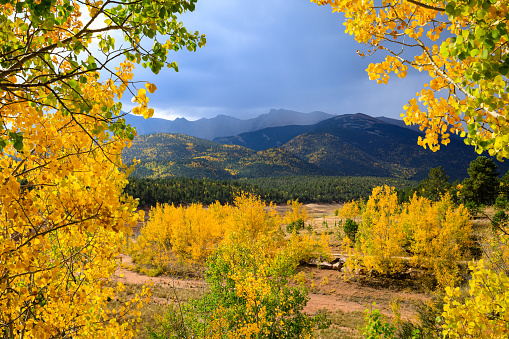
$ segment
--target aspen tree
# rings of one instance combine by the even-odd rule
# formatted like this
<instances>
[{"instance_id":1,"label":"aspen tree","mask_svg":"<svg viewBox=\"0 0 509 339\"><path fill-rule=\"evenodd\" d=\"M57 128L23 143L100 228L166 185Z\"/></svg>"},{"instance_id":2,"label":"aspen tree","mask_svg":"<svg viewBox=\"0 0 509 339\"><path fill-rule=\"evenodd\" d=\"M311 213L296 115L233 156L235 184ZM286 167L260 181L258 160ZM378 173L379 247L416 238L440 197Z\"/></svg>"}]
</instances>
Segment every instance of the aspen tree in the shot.
<instances>
[{"instance_id":1,"label":"aspen tree","mask_svg":"<svg viewBox=\"0 0 509 339\"><path fill-rule=\"evenodd\" d=\"M319 5L330 5L333 11L344 14L346 33L354 36L357 42L367 46L367 51L357 51L363 57L382 53L385 59L369 65L366 71L370 79L386 85L392 75L404 79L411 70L429 73L430 79L414 98L410 98L402 116L407 124L417 124L426 134L419 138L417 143L434 151L449 143L452 134L457 134L464 138L466 143L474 146L479 154L486 151L500 159L508 158L509 154L508 94L509 56L507 45L509 34L507 27L509 9L506 1L482 0L461 0L455 1L431 0L310 0Z\"/></svg>"},{"instance_id":2,"label":"aspen tree","mask_svg":"<svg viewBox=\"0 0 509 339\"><path fill-rule=\"evenodd\" d=\"M147 289L119 309L113 310L108 304L122 288L107 281L116 268L120 241L137 221L136 201L122 194L129 171L120 159L121 150L129 145L136 133L122 118L120 99L125 92L130 93L136 106L132 112L149 118L154 112L148 105L148 95L156 90L156 85L148 83L135 86L133 75L134 64L138 63L156 73L165 65L175 69L177 65L168 60L168 51L184 48L194 50L205 43L205 37L187 31L177 19L177 14L194 9L195 1L139 1L1 0L0 5L0 332L4 338L127 338L134 335L133 324L124 318L127 313L137 316L139 306L150 295ZM171 36L162 44L156 34Z\"/></svg>"}]
</instances>

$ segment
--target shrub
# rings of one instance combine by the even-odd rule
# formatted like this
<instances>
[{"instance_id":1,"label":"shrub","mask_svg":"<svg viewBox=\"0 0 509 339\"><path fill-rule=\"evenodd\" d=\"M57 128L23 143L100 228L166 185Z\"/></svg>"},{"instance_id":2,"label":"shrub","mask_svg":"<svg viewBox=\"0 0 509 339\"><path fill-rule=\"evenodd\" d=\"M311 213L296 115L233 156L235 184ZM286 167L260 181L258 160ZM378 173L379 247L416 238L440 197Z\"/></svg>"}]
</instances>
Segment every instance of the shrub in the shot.
<instances>
[{"instance_id":1,"label":"shrub","mask_svg":"<svg viewBox=\"0 0 509 339\"><path fill-rule=\"evenodd\" d=\"M361 330L361 332L366 339L393 339L396 331L396 327L388 322L386 322L384 318L380 313L378 309L374 309L372 310L366 309L365 314L365 322L364 326ZM376 306L376 303L373 303L373 306Z\"/></svg>"},{"instance_id":2,"label":"shrub","mask_svg":"<svg viewBox=\"0 0 509 339\"><path fill-rule=\"evenodd\" d=\"M358 223L349 218L348 218L343 226L343 230L345 235L350 239L352 243L355 243L355 240L358 229Z\"/></svg>"},{"instance_id":3,"label":"shrub","mask_svg":"<svg viewBox=\"0 0 509 339\"><path fill-rule=\"evenodd\" d=\"M292 222L287 225L286 228L287 232L294 233L292 232L297 232L305 227L303 219L299 219L297 220Z\"/></svg>"},{"instance_id":4,"label":"shrub","mask_svg":"<svg viewBox=\"0 0 509 339\"><path fill-rule=\"evenodd\" d=\"M297 264L291 247L278 248L273 242L262 239L251 241L245 238L234 236L222 244L208 260L206 278L210 290L199 299L181 306L181 313L173 307L169 308L166 315L161 319L158 328L151 330L151 338L178 338L182 337L223 338L295 338L309 336L315 326L327 326L324 316L310 317L301 312L308 300L306 288L300 286L296 287L287 285L294 276Z\"/></svg>"},{"instance_id":5,"label":"shrub","mask_svg":"<svg viewBox=\"0 0 509 339\"><path fill-rule=\"evenodd\" d=\"M423 197L414 196L409 202L400 206L397 202L397 194L391 187L375 187L367 203L355 239L355 250L350 250L344 246L344 250L348 252L349 258L345 266L353 271L362 265L381 274L388 274L400 272L407 266L404 257L412 257L411 263L426 268L433 272L436 279L441 288L459 283L461 279L461 272L457 262L466 259L470 255L469 250L471 243L472 224L470 216L466 208L461 205L456 206L448 194L443 195L439 201L435 202ZM344 229L351 243L353 242L346 229L347 220Z\"/></svg>"},{"instance_id":6,"label":"shrub","mask_svg":"<svg viewBox=\"0 0 509 339\"><path fill-rule=\"evenodd\" d=\"M357 217L361 213L361 209L362 201L360 203L356 201L352 201L345 203L342 208L334 211L335 215L345 219L349 218L353 218Z\"/></svg>"},{"instance_id":7,"label":"shrub","mask_svg":"<svg viewBox=\"0 0 509 339\"><path fill-rule=\"evenodd\" d=\"M431 300L426 302L419 301L416 305L417 309L417 321L414 323L408 320L403 322L398 326L398 330L396 334L397 338L410 338L427 339L442 338L442 323L441 318L444 306L443 294L435 294Z\"/></svg>"}]
</instances>

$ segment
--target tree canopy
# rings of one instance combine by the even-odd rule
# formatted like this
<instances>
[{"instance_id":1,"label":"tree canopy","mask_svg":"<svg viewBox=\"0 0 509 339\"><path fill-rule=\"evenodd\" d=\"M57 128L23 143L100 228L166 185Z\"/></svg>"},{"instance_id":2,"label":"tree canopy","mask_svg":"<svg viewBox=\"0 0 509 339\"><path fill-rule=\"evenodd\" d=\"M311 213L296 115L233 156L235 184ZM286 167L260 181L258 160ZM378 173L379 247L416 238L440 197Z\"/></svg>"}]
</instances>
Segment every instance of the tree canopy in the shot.
<instances>
[{"instance_id":1,"label":"tree canopy","mask_svg":"<svg viewBox=\"0 0 509 339\"><path fill-rule=\"evenodd\" d=\"M402 116L407 124L419 124L426 134L418 140L419 144L434 151L449 143L451 134L458 134L465 138L465 142L475 146L478 153L486 151L500 159L507 158L509 154L509 126L506 115L508 102L507 83L509 71L509 58L507 44L509 34L507 29L509 9L505 1L487 0L464 0L454 1L432 0L310 0L319 5L330 5L334 12L344 13L346 31L360 43L368 46L368 51L357 51L363 57L377 53L385 53L385 60L368 65L367 71L371 80L386 84L392 74L404 79L410 69L427 72L431 79L404 108L405 112Z\"/></svg>"},{"instance_id":2,"label":"tree canopy","mask_svg":"<svg viewBox=\"0 0 509 339\"><path fill-rule=\"evenodd\" d=\"M154 110L147 107L146 89L152 93L156 88L152 83L137 90L130 74L133 62L139 64L155 73L159 72L165 65L178 71L177 63L168 61L168 52L186 48L192 52L205 43L205 37L197 32L191 33L178 20L177 14L194 10L196 0L177 1L171 0L150 1L146 0L97 1L51 0L35 1L1 0L0 7L0 81L2 117L8 116L7 112L15 110L17 105L25 105L38 112L45 110L61 110L64 115L77 116L94 115L95 127L86 133L93 135L109 128L116 135L126 134L132 140L133 132L122 119L115 119L121 112L122 105L111 98L101 100L90 95L84 87L93 79L98 79L100 75L108 79L103 83L106 90L119 99L126 90L130 91L138 105L132 112L149 118ZM9 141L19 150L22 144L22 133L11 128L2 120L0 131L4 130L0 144L3 148ZM118 67L112 67L113 60ZM167 41L160 41L161 37Z\"/></svg>"},{"instance_id":3,"label":"tree canopy","mask_svg":"<svg viewBox=\"0 0 509 339\"><path fill-rule=\"evenodd\" d=\"M471 162L468 170L469 177L464 180L462 184L461 193L462 197L465 202L470 202L477 205L490 205L494 203L499 192L500 180L498 177L499 173L497 172L498 167L492 159L480 156L474 161Z\"/></svg>"},{"instance_id":4,"label":"tree canopy","mask_svg":"<svg viewBox=\"0 0 509 339\"><path fill-rule=\"evenodd\" d=\"M178 14L194 9L196 0L182 1L115 0L97 1L43 0L0 0L0 332L3 338L128 338L133 336L133 323L125 320L125 315L138 307L150 293L146 290L117 310L107 303L123 288L108 281L118 264L115 259L120 252L119 243L137 221L136 201L122 193L127 181L128 169L122 163L120 154L134 136L136 131L125 124L118 101L126 91L133 94L138 105L132 112L149 117L153 112L148 106L147 92L155 91L155 85L142 82L141 86L133 80L134 63L138 63L156 73L165 65L177 70L177 64L168 61L168 52L186 48L193 51L205 42L205 38L197 33L190 33L178 20ZM164 34L166 42L158 41Z\"/></svg>"},{"instance_id":5,"label":"tree canopy","mask_svg":"<svg viewBox=\"0 0 509 339\"><path fill-rule=\"evenodd\" d=\"M439 201L442 195L446 193L450 189L449 178L445 171L441 166L436 168L432 168L428 174L428 177L422 180L418 187L421 192L421 196L425 197L433 201Z\"/></svg>"}]
</instances>

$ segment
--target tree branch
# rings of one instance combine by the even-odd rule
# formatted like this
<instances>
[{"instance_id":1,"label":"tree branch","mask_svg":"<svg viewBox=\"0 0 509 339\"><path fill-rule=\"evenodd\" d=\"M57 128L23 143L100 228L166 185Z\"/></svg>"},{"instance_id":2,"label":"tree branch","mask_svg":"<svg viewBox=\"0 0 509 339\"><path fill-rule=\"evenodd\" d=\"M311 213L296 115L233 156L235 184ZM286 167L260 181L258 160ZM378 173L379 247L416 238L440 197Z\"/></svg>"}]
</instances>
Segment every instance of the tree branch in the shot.
<instances>
[{"instance_id":1,"label":"tree branch","mask_svg":"<svg viewBox=\"0 0 509 339\"><path fill-rule=\"evenodd\" d=\"M445 12L445 8L437 7L433 6L423 3L420 2L415 0L405 0L411 3L420 7L422 7L428 9L434 10L442 12Z\"/></svg>"}]
</instances>

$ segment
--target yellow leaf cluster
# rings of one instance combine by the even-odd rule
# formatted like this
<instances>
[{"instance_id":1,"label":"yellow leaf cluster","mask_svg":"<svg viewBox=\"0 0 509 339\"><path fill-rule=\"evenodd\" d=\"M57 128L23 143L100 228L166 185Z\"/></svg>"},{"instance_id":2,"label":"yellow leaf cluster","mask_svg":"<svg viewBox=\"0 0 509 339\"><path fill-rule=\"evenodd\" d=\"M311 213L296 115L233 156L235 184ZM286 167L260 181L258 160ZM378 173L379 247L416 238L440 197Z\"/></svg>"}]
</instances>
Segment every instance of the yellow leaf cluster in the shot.
<instances>
[{"instance_id":1,"label":"yellow leaf cluster","mask_svg":"<svg viewBox=\"0 0 509 339\"><path fill-rule=\"evenodd\" d=\"M138 103L138 106L132 109L132 113L136 115L143 115L144 118L147 119L153 116L154 112L154 108L148 108L148 103L149 99L146 95L146 90L142 88L140 88L137 93L137 94L132 100L133 103ZM147 88L151 94L156 89L155 85L151 84L147 84Z\"/></svg>"},{"instance_id":2,"label":"yellow leaf cluster","mask_svg":"<svg viewBox=\"0 0 509 339\"><path fill-rule=\"evenodd\" d=\"M477 263L472 263L469 267L472 272L472 277L469 283L468 295L463 299L459 288L446 288L446 295L443 315L444 319L443 332L444 336L451 338L477 338L481 339L496 338L506 338L509 334L507 326L509 319L509 280L505 273L496 273L486 268L482 259Z\"/></svg>"},{"instance_id":3,"label":"yellow leaf cluster","mask_svg":"<svg viewBox=\"0 0 509 339\"><path fill-rule=\"evenodd\" d=\"M41 112L25 101L1 107L3 125L23 136L23 148L18 150L10 143L0 154L0 329L9 338L21 332L28 338L44 338L59 337L66 333L85 338L133 337L133 325L121 320L131 307L120 310L114 315L106 313L107 305L121 286L109 287L107 281L119 264L115 259L120 251L119 244L136 221L135 200L121 195L127 177L120 158L121 151L130 140L113 136L104 129L91 138L89 133L101 123L102 105L111 106L117 90L106 83L102 84L92 75L82 87L83 94L94 108L88 115L70 115L62 109ZM148 291L132 302L136 306L148 295ZM6 138L7 130L0 130L0 138Z\"/></svg>"},{"instance_id":4,"label":"yellow leaf cluster","mask_svg":"<svg viewBox=\"0 0 509 339\"><path fill-rule=\"evenodd\" d=\"M167 267L174 255L181 261L193 263L203 263L216 249L223 241L250 242L257 240L265 242L267 247L274 249L284 246L292 249L293 258L297 261L322 255L327 256L329 252L327 238L316 239L312 236L291 235L290 239L285 240L281 229L282 218L275 210L273 205L266 206L264 202L258 197L242 193L234 199L234 205L215 203L206 207L196 204L188 206L158 205L151 210L149 221L142 227L140 236L130 245L130 253L137 261L162 267ZM306 214L301 203L293 202L294 212L289 215L300 218Z\"/></svg>"},{"instance_id":5,"label":"yellow leaf cluster","mask_svg":"<svg viewBox=\"0 0 509 339\"><path fill-rule=\"evenodd\" d=\"M470 238L472 231L472 225L469 213L462 205L455 207L449 195L445 193L439 202L434 203L425 198L414 196L401 213L400 221L403 225L407 238L411 239L408 248L413 254L412 259L414 263L432 269L439 284L443 287L456 285L460 280L458 266L458 262L465 259L465 250L471 243Z\"/></svg>"},{"instance_id":6,"label":"yellow leaf cluster","mask_svg":"<svg viewBox=\"0 0 509 339\"><path fill-rule=\"evenodd\" d=\"M222 328L215 328L209 337L250 338L282 337L291 327L292 321L304 327L299 331L301 336L310 336L310 325L305 325L305 320L299 312L307 299L303 298L304 289L298 288L290 288L287 284L295 266L292 259L291 249L283 247L279 248L267 247L265 242L259 240L248 242L229 239L223 243L214 262L227 270L217 272L218 266L212 268L214 276L227 273L224 280L214 281L212 289L224 289L224 283L234 291L235 297L228 300L229 308L219 308L212 315L212 323L224 323L229 325Z\"/></svg>"},{"instance_id":7,"label":"yellow leaf cluster","mask_svg":"<svg viewBox=\"0 0 509 339\"><path fill-rule=\"evenodd\" d=\"M385 53L385 60L368 65L367 72L370 79L386 85L392 72L402 79L407 75L408 69L427 73L431 79L415 97L410 99L401 115L407 124L418 124L425 135L419 139L418 144L434 151L449 143L451 134L457 134L464 138L466 143L475 146L478 153L486 151L500 159L509 157L509 131L507 109L509 103L507 59L507 5L504 1L486 2L432 0L428 1L384 0L310 0L319 5L330 5L333 11L344 14L346 33L353 35L358 42L367 46L367 52L357 52L362 57L380 52Z\"/></svg>"},{"instance_id":8,"label":"yellow leaf cluster","mask_svg":"<svg viewBox=\"0 0 509 339\"><path fill-rule=\"evenodd\" d=\"M69 1L65 0L23 2L11 0L0 3L0 292L0 333L3 338L128 338L134 337L134 318L127 321L126 314L146 302L151 292L147 289L117 310L110 303L123 288L121 284L115 286L110 279L118 265L121 241L128 235L138 219L135 200L123 193L131 169L122 163L121 152L130 145L136 131L123 120L122 103L116 102L132 84L134 63L150 57L150 69L156 73L166 62L166 50L144 52L139 49L143 37L154 36L155 32L172 35L183 41L180 45L195 49L195 39L200 48L206 40L185 30L173 14L193 8L186 3L172 6L153 2L148 6L139 3L131 6L104 0ZM149 117L154 113L147 106L146 90L153 94L157 87L149 83L136 96L136 113ZM115 46L113 32L120 34L127 43ZM113 66L111 61L126 57L126 61ZM80 16L87 8L91 17Z\"/></svg>"},{"instance_id":9,"label":"yellow leaf cluster","mask_svg":"<svg viewBox=\"0 0 509 339\"><path fill-rule=\"evenodd\" d=\"M173 253L183 260L203 261L210 255L220 241L224 238L228 224L227 220L231 215L231 206L222 206L218 203L210 205L207 209L195 203L187 207L168 205L157 205L150 213L150 218L141 230L141 234L133 244L131 251L135 256L146 255L154 265L166 266L170 257L169 252Z\"/></svg>"},{"instance_id":10,"label":"yellow leaf cluster","mask_svg":"<svg viewBox=\"0 0 509 339\"><path fill-rule=\"evenodd\" d=\"M357 218L360 214L360 207L359 202L354 200L343 204L342 208L338 210L338 216L339 216L344 219L353 219Z\"/></svg>"},{"instance_id":11,"label":"yellow leaf cluster","mask_svg":"<svg viewBox=\"0 0 509 339\"><path fill-rule=\"evenodd\" d=\"M366 204L366 209L362 215L362 222L360 226L358 235L360 250L364 255L363 262L368 269L373 269L381 273L397 272L401 270L403 261L402 258L405 253L403 246L406 240L402 225L398 220L400 206L398 205L397 196L393 189L388 186L374 187L373 191Z\"/></svg>"},{"instance_id":12,"label":"yellow leaf cluster","mask_svg":"<svg viewBox=\"0 0 509 339\"><path fill-rule=\"evenodd\" d=\"M124 317L130 309L143 303L149 295L148 289L132 300L129 307L112 312L108 304L123 287L113 285L108 281L118 265L119 244L139 217L135 213L136 202L131 198L122 196L123 188L127 182L127 171L120 158L120 152L131 142L127 137L115 136L108 131L109 124L116 121L105 117L105 112L115 112L117 106L112 98L121 96L126 86L117 87L111 79L101 82L98 72L84 72L80 81L72 79L72 86L55 89L49 86L17 91L0 90L0 141L11 140L8 144L0 149L0 333L6 338L22 337L31 338L73 337L88 338L129 338L134 335L133 324L125 321ZM62 30L47 30L46 41L61 41L81 28L78 5L74 3L75 11L62 25ZM132 77L132 63L124 62L117 69L117 80L126 84ZM73 98L78 93L91 109L85 114ZM15 83L26 75L22 69L16 76L9 76L9 82ZM71 68L68 60L58 60L63 71ZM41 48L45 40L38 39L30 48ZM10 12L9 5L0 5L2 15ZM64 100L59 102L54 98L56 92ZM12 141L14 133L20 140Z\"/></svg>"},{"instance_id":13,"label":"yellow leaf cluster","mask_svg":"<svg viewBox=\"0 0 509 339\"><path fill-rule=\"evenodd\" d=\"M440 201L434 202L426 198L415 195L408 204L398 205L396 192L388 186L374 188L366 206L359 229L356 247L352 249L346 244L345 248L351 257L351 261L356 261L356 265L349 263L352 269L358 269L361 262L368 270L372 269L380 273L388 273L401 272L405 262L410 261L415 265L427 268L433 271L438 283L441 287L452 286L459 282L458 262L465 259L470 241L472 226L470 215L462 205L456 207L448 194L443 195Z\"/></svg>"},{"instance_id":14,"label":"yellow leaf cluster","mask_svg":"<svg viewBox=\"0 0 509 339\"><path fill-rule=\"evenodd\" d=\"M304 221L308 220L308 215L307 211L305 207L302 203L299 203L297 198L297 200L290 200L286 203L291 209L286 213L284 217L283 222L287 224L301 220Z\"/></svg>"}]
</instances>

